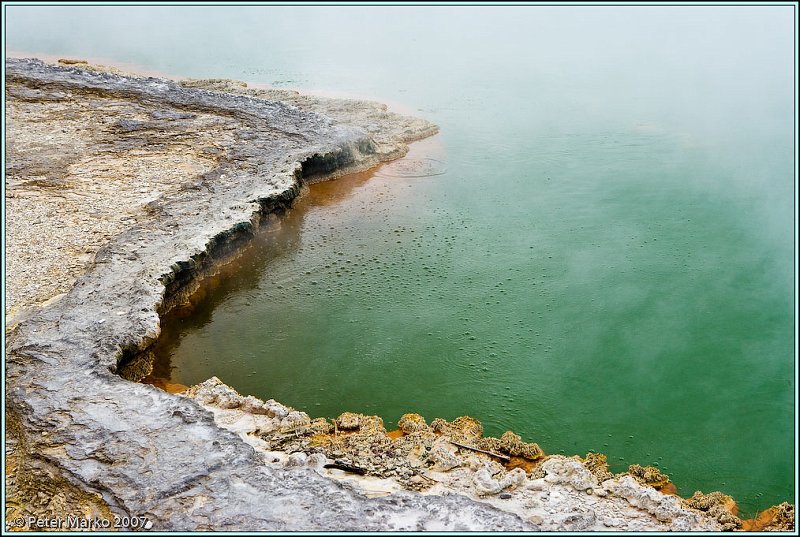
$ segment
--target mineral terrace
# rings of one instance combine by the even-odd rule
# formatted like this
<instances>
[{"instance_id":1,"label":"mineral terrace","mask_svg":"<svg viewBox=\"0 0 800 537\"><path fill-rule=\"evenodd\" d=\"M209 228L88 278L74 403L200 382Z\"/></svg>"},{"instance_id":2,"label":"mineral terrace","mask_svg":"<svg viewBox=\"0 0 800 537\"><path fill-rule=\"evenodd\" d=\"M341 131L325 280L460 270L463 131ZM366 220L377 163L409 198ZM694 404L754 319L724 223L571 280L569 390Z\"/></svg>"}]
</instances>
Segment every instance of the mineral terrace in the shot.
<instances>
[{"instance_id":1,"label":"mineral terrace","mask_svg":"<svg viewBox=\"0 0 800 537\"><path fill-rule=\"evenodd\" d=\"M379 417L346 413L331 421L238 393L215 378L175 395L138 381L150 372L147 349L159 336L160 315L187 300L202 279L220 270L261 227L269 226L290 208L306 183L365 169L406 154L407 143L436 133L437 127L420 119L396 115L377 103L308 97L289 91L249 89L245 84L222 80L182 81L140 77L72 61L53 66L37 60L6 60L6 256L6 359L6 523L21 516L146 517L154 530L496 530L511 531L793 529L794 507L786 503L766 511L756 520L741 522L732 499L718 492L680 499L666 477L653 468L634 465L625 474L611 475L603 455L594 453L581 457L548 456L510 431L498 438L484 437L480 422L465 416L450 422L407 413L396 431L386 431Z\"/></svg>"}]
</instances>

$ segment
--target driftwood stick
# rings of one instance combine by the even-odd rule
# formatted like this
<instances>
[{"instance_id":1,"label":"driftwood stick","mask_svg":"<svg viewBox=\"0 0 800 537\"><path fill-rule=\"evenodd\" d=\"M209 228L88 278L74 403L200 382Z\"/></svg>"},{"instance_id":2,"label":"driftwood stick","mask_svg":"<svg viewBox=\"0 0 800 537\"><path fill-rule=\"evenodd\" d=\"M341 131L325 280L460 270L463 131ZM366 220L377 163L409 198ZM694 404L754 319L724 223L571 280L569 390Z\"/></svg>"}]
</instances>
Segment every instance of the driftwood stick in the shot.
<instances>
[{"instance_id":1,"label":"driftwood stick","mask_svg":"<svg viewBox=\"0 0 800 537\"><path fill-rule=\"evenodd\" d=\"M342 461L337 460L336 462L330 463L324 465L324 468L330 468L339 469L344 471L353 473L361 475L364 475L368 472L364 469Z\"/></svg>"},{"instance_id":2,"label":"driftwood stick","mask_svg":"<svg viewBox=\"0 0 800 537\"><path fill-rule=\"evenodd\" d=\"M510 457L489 451L484 450L474 447L467 445L461 444L457 442L450 440L450 443L459 447L477 452L486 454L500 459L507 462L510 462Z\"/></svg>"}]
</instances>

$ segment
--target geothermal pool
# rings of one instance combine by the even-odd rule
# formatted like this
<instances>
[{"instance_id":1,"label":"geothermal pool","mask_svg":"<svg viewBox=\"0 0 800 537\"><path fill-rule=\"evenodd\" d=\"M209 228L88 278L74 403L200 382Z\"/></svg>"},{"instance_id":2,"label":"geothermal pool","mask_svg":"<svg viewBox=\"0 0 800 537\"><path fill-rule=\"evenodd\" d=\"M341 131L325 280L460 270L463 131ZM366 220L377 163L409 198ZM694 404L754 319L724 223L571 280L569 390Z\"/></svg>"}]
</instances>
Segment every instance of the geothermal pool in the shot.
<instances>
[{"instance_id":1,"label":"geothermal pool","mask_svg":"<svg viewBox=\"0 0 800 537\"><path fill-rule=\"evenodd\" d=\"M488 435L511 429L551 453L584 454L590 450L605 452L615 472L635 463L660 465L685 495L719 489L737 498L744 514L793 498L794 464L794 208L792 19L779 10L750 7L589 7L297 9L252 6L245 8L162 8L158 19L144 19L135 8L108 7L68 21L78 9L48 18L27 7L35 33L9 27L9 48L51 54L107 58L180 77L234 77L252 83L372 97L439 124L441 134L413 146L407 161L329 183L314 185L280 226L262 234L227 277L208 282L190 317L177 313L166 318L156 373L188 385L216 375L242 393L275 399L316 416L334 417L344 410L381 415L389 426L406 411L450 419L467 414L482 420ZM147 39L134 29L148 27Z\"/></svg>"}]
</instances>

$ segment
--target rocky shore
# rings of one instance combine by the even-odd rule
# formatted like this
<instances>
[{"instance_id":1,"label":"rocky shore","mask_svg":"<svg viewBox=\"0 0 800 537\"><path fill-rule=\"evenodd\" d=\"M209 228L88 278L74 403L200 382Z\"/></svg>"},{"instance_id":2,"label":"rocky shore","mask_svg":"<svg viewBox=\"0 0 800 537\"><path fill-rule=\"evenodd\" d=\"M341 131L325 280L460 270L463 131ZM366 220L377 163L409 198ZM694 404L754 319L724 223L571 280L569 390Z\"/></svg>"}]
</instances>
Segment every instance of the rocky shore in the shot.
<instances>
[{"instance_id":1,"label":"rocky shore","mask_svg":"<svg viewBox=\"0 0 800 537\"><path fill-rule=\"evenodd\" d=\"M719 492L697 493L687 500L677 496L673 484L657 468L631 465L628 471L617 475L610 473L605 455L591 452L584 458L545 454L536 443L526 443L510 430L499 438L483 437L481 423L467 415L448 422L438 417L429 424L418 414L402 415L396 431L386 431L380 417L345 412L333 421L322 418L310 419L308 415L271 400L266 402L241 395L215 377L188 389L184 394L211 411L218 426L236 433L262 456L265 465L297 471L310 469L322 476L343 482L367 497L382 498L404 491L415 491L426 496L460 495L518 516L531 529L546 531L720 531L740 529L744 523L735 516L736 505L732 498ZM770 513L770 522L757 529L787 529L793 522L793 509L786 503ZM393 529L415 529L413 525Z\"/></svg>"},{"instance_id":2,"label":"rocky shore","mask_svg":"<svg viewBox=\"0 0 800 537\"><path fill-rule=\"evenodd\" d=\"M632 466L626 474L612 476L601 454L570 458L548 455L510 432L499 438L484 438L480 424L471 418L426 421L419 415L405 415L398 431L386 432L380 418L346 413L332 422L278 404L241 396L215 378L178 395L136 382L150 372L146 350L159 336L159 315L186 300L204 277L215 273L261 228L272 225L292 204L306 183L365 169L406 154L407 143L436 133L434 124L392 113L377 103L303 96L291 91L251 89L230 80L176 81L130 75L79 63L51 65L35 60L6 60L7 135L6 522L9 529L38 529L28 517L111 521L111 529L143 529L183 531L200 530L458 530L511 531L793 529L793 505L781 504L758 521L740 522L731 499L717 492L680 500L657 469Z\"/></svg>"}]
</instances>

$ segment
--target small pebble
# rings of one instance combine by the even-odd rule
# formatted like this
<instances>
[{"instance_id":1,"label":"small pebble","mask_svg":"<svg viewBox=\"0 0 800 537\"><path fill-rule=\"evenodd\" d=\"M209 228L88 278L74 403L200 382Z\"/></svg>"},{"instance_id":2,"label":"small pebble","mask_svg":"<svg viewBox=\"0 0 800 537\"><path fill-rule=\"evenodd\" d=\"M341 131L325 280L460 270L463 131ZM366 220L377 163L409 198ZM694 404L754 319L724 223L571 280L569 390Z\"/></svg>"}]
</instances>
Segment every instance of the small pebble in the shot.
<instances>
[{"instance_id":1,"label":"small pebble","mask_svg":"<svg viewBox=\"0 0 800 537\"><path fill-rule=\"evenodd\" d=\"M512 494L507 492L504 492L499 494L499 498L502 499L510 499L512 496Z\"/></svg>"}]
</instances>

